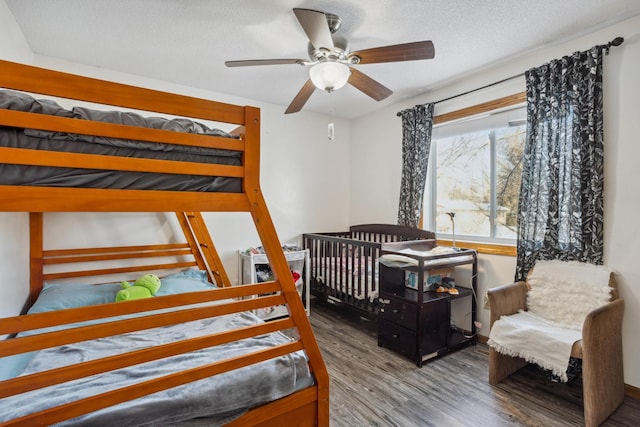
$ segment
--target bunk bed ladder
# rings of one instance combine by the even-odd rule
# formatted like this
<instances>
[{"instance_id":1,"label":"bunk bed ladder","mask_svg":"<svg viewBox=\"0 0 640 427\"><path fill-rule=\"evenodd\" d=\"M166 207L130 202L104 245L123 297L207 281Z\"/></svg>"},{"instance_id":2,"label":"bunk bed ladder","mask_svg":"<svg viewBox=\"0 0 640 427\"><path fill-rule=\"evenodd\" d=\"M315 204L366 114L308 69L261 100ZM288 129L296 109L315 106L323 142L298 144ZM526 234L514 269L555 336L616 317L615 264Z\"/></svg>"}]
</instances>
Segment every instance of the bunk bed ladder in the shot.
<instances>
[{"instance_id":1,"label":"bunk bed ladder","mask_svg":"<svg viewBox=\"0 0 640 427\"><path fill-rule=\"evenodd\" d=\"M199 212L175 212L184 234L200 269L206 270L210 280L218 286L224 288L232 285L227 275L217 251L209 233L201 213Z\"/></svg>"}]
</instances>

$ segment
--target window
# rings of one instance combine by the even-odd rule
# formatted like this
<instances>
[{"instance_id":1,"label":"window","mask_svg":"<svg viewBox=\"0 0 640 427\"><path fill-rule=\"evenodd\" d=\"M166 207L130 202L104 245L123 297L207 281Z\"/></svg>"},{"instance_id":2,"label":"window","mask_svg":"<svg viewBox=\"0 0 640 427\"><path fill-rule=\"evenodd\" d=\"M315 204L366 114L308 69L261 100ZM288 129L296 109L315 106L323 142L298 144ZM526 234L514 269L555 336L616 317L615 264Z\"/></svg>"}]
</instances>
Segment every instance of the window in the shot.
<instances>
[{"instance_id":1,"label":"window","mask_svg":"<svg viewBox=\"0 0 640 427\"><path fill-rule=\"evenodd\" d=\"M455 239L501 243L515 243L517 232L517 210L522 168L522 160L526 130L526 112L524 106L520 105L448 122L434 126L430 154L429 177L425 194L425 225L437 232L440 238L452 238L455 220ZM447 212L455 213L453 222Z\"/></svg>"}]
</instances>

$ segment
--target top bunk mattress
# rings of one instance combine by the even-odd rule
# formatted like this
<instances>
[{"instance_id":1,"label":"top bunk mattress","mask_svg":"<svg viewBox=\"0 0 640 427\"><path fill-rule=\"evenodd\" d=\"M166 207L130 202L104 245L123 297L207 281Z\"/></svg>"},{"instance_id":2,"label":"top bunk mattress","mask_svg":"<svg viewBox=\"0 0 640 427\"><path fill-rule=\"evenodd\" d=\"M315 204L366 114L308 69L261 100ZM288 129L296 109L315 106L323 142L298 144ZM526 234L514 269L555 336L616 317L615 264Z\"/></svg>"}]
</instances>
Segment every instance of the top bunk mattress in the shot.
<instances>
[{"instance_id":1,"label":"top bunk mattress","mask_svg":"<svg viewBox=\"0 0 640 427\"><path fill-rule=\"evenodd\" d=\"M240 178L232 177L124 171L24 165L0 163L0 185L15 185L93 188L214 192L238 193L242 191ZM242 165L242 152L215 148L120 139L4 126L0 126L0 147L30 149L37 155L36 150L164 160L236 166ZM212 129L203 124L183 118L167 119L159 117L144 117L134 112L112 111L101 111L77 106L68 111L52 100L36 99L24 93L0 89L0 108L83 120L87 120L156 129L234 139L238 137L218 129Z\"/></svg>"}]
</instances>

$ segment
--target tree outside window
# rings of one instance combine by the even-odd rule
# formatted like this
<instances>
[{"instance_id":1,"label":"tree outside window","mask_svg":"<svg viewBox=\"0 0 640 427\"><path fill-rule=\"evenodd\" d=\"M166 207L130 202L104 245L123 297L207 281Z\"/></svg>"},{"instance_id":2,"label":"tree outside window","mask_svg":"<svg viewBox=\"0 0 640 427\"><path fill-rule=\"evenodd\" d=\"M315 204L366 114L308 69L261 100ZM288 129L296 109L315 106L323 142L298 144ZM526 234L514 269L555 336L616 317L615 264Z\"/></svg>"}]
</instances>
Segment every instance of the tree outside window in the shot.
<instances>
[{"instance_id":1,"label":"tree outside window","mask_svg":"<svg viewBox=\"0 0 640 427\"><path fill-rule=\"evenodd\" d=\"M497 126L494 119L487 128L487 121L458 126L458 131L450 129L440 133L447 136L435 138L432 142L431 177L427 190L431 192L430 197L425 197L425 203L432 205L425 208L425 212L430 212L429 226L434 227L438 234L445 237L452 233L452 221L446 212L455 212L455 236L464 239L484 241L515 241L517 230L517 213L522 167L522 159L527 126L521 121L508 124L503 121ZM472 130L475 126L480 130Z\"/></svg>"}]
</instances>

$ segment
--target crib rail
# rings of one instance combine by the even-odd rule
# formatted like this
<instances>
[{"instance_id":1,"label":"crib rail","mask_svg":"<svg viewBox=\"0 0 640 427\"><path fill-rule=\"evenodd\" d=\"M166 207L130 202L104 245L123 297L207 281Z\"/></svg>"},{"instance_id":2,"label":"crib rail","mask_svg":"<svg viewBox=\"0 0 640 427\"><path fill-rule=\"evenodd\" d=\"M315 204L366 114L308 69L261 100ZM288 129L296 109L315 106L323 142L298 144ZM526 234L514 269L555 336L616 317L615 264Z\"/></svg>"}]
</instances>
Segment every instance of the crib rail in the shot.
<instances>
[{"instance_id":1,"label":"crib rail","mask_svg":"<svg viewBox=\"0 0 640 427\"><path fill-rule=\"evenodd\" d=\"M305 234L303 238L305 247L310 250L311 290L315 295L333 301L343 302L368 314L377 312L377 281L378 269L377 260L380 254L380 243L363 241L342 237L317 234Z\"/></svg>"},{"instance_id":2,"label":"crib rail","mask_svg":"<svg viewBox=\"0 0 640 427\"><path fill-rule=\"evenodd\" d=\"M303 235L304 248L310 250L310 280L311 292L316 296L329 301L343 303L353 308L366 317L376 317L378 310L378 261L382 244L392 242L435 238L435 234L430 231L390 224L365 224L350 227L349 231L341 232L309 233Z\"/></svg>"}]
</instances>

